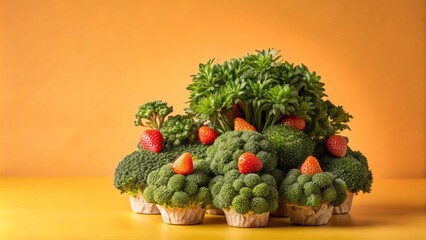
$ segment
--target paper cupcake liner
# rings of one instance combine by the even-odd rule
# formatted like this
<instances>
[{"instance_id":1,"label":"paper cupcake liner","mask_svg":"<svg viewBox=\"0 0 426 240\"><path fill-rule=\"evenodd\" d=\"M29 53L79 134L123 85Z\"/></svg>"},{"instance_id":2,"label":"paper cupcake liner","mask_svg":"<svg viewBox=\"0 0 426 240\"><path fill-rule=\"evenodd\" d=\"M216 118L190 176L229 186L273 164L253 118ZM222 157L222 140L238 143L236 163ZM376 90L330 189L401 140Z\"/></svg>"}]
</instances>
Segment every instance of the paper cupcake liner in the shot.
<instances>
[{"instance_id":1,"label":"paper cupcake liner","mask_svg":"<svg viewBox=\"0 0 426 240\"><path fill-rule=\"evenodd\" d=\"M143 194L139 194L135 196L129 196L130 203L132 211L136 213L153 215L157 215L160 214L160 213L155 204L149 203L145 201L142 195Z\"/></svg>"},{"instance_id":2,"label":"paper cupcake liner","mask_svg":"<svg viewBox=\"0 0 426 240\"><path fill-rule=\"evenodd\" d=\"M224 215L224 211L221 209L216 208L214 207L210 207L212 208L207 208L206 213L212 215Z\"/></svg>"},{"instance_id":3,"label":"paper cupcake liner","mask_svg":"<svg viewBox=\"0 0 426 240\"><path fill-rule=\"evenodd\" d=\"M199 224L203 222L205 213L205 209L201 208L201 206L191 206L184 208L167 208L163 206L159 205L156 206L159 210L161 214L163 221L166 224L179 225L188 225Z\"/></svg>"},{"instance_id":4,"label":"paper cupcake liner","mask_svg":"<svg viewBox=\"0 0 426 240\"><path fill-rule=\"evenodd\" d=\"M348 191L346 193L346 198L344 202L340 205L333 208L333 214L348 214L351 209L353 199L354 195L352 192Z\"/></svg>"},{"instance_id":5,"label":"paper cupcake liner","mask_svg":"<svg viewBox=\"0 0 426 240\"><path fill-rule=\"evenodd\" d=\"M333 206L327 203L322 203L319 208L314 208L305 206L293 205L288 205L288 209L290 214L290 223L298 225L323 225L327 224L332 214L333 210Z\"/></svg>"},{"instance_id":6,"label":"paper cupcake liner","mask_svg":"<svg viewBox=\"0 0 426 240\"><path fill-rule=\"evenodd\" d=\"M266 226L268 222L269 212L261 213L263 214L255 214L252 212L242 215L243 214L238 214L232 207L228 210L224 209L225 216L227 221L227 224L232 227L247 228L253 228L262 227Z\"/></svg>"},{"instance_id":7,"label":"paper cupcake liner","mask_svg":"<svg viewBox=\"0 0 426 240\"><path fill-rule=\"evenodd\" d=\"M284 202L279 202L277 210L275 212L271 212L271 216L278 217L289 217L289 213L287 209L287 204Z\"/></svg>"}]
</instances>

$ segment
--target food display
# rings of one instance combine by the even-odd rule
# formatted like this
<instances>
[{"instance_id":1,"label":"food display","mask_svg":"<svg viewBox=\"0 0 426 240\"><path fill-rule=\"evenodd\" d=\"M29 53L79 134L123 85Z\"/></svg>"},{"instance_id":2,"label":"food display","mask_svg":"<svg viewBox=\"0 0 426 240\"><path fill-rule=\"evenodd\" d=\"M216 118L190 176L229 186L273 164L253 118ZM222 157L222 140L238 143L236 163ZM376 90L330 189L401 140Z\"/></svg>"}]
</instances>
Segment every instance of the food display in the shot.
<instances>
[{"instance_id":1,"label":"food display","mask_svg":"<svg viewBox=\"0 0 426 240\"><path fill-rule=\"evenodd\" d=\"M164 223L178 225L201 224L206 214L222 215L229 226L242 228L267 227L269 217L289 217L289 223L300 225L326 225L334 214L349 213L354 194L371 192L373 177L367 159L360 151L353 150L348 144L349 140L341 131L350 130L349 122L353 117L340 106L332 103L325 93L325 86L320 77L304 65L296 65L282 60L278 50L268 49L217 64L212 60L200 65L197 73L192 76L192 81L187 87L189 94L189 105L184 114L172 115L174 108L161 100L146 102L138 108L134 125L144 128L136 149L119 162L115 172L114 185L122 193L128 194L133 212L148 214L161 214Z\"/></svg>"}]
</instances>

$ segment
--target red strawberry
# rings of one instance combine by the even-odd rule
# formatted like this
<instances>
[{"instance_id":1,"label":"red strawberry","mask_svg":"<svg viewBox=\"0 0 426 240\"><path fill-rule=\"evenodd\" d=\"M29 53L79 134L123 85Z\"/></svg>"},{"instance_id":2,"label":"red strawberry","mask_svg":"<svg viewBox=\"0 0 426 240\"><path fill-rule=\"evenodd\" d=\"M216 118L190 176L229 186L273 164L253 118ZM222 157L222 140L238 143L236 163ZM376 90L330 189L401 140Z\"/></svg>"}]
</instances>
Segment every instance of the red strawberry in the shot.
<instances>
[{"instance_id":1,"label":"red strawberry","mask_svg":"<svg viewBox=\"0 0 426 240\"><path fill-rule=\"evenodd\" d=\"M205 145L209 145L213 143L218 136L217 132L213 129L207 126L203 126L198 129L198 135L201 143Z\"/></svg>"},{"instance_id":2,"label":"red strawberry","mask_svg":"<svg viewBox=\"0 0 426 240\"><path fill-rule=\"evenodd\" d=\"M322 173L323 172L317 159L313 156L309 156L304 162L301 167L299 171L303 174L307 174L312 176L318 173Z\"/></svg>"},{"instance_id":3,"label":"red strawberry","mask_svg":"<svg viewBox=\"0 0 426 240\"><path fill-rule=\"evenodd\" d=\"M174 172L174 173L178 174L187 175L191 174L193 170L193 162L191 154L188 152L186 152L184 153L172 163L172 168Z\"/></svg>"},{"instance_id":4,"label":"red strawberry","mask_svg":"<svg viewBox=\"0 0 426 240\"><path fill-rule=\"evenodd\" d=\"M340 158L345 156L347 152L347 142L345 138L345 137L338 135L333 135L327 139L326 143L326 147L329 152L333 155Z\"/></svg>"},{"instance_id":5,"label":"red strawberry","mask_svg":"<svg viewBox=\"0 0 426 240\"><path fill-rule=\"evenodd\" d=\"M285 125L287 125L299 130L303 130L305 126L305 120L303 118L296 116L287 116L289 117L285 117L282 123Z\"/></svg>"},{"instance_id":6,"label":"red strawberry","mask_svg":"<svg viewBox=\"0 0 426 240\"><path fill-rule=\"evenodd\" d=\"M242 114L238 105L236 104L234 104L232 110L234 119L235 118L239 117L242 118L243 118L244 115ZM231 111L227 111L229 112L226 112L226 116L231 117Z\"/></svg>"},{"instance_id":7,"label":"red strawberry","mask_svg":"<svg viewBox=\"0 0 426 240\"><path fill-rule=\"evenodd\" d=\"M246 152L242 154L241 154L238 159L238 169L240 173L245 174L252 173L256 173L260 171L262 169L263 165L262 161L254 154L250 152Z\"/></svg>"},{"instance_id":8,"label":"red strawberry","mask_svg":"<svg viewBox=\"0 0 426 240\"><path fill-rule=\"evenodd\" d=\"M140 143L143 149L153 152L157 152L155 153L161 152L162 148L163 148L164 140L162 134L157 130L145 130L141 136Z\"/></svg>"},{"instance_id":9,"label":"red strawberry","mask_svg":"<svg viewBox=\"0 0 426 240\"><path fill-rule=\"evenodd\" d=\"M243 119L238 117L234 119L234 130L237 131L256 131L256 128Z\"/></svg>"}]
</instances>

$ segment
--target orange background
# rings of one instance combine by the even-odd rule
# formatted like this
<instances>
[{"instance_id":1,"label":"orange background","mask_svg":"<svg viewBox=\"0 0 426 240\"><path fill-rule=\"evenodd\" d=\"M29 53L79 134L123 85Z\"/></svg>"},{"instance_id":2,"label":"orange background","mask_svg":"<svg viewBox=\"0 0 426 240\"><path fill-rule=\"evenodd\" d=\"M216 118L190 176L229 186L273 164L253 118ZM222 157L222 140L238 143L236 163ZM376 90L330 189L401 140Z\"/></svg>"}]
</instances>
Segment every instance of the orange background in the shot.
<instances>
[{"instance_id":1,"label":"orange background","mask_svg":"<svg viewBox=\"0 0 426 240\"><path fill-rule=\"evenodd\" d=\"M323 77L330 100L342 106L354 116L351 123L352 131L344 133L349 137L352 148L362 150L368 157L376 178L426 177L426 96L425 92L426 72L426 2L422 0L398 1L250 1L171 1L158 3L154 1L89 1L83 0L53 1L0 0L0 176L111 176L117 164L124 155L134 150L143 128L133 127L134 114L141 103L150 100L162 99L173 105L177 113L181 113L188 98L186 87L191 81L190 75L196 73L198 64L214 57L219 62L260 49L273 47L282 50L283 58L298 64L303 63Z\"/></svg>"}]
</instances>

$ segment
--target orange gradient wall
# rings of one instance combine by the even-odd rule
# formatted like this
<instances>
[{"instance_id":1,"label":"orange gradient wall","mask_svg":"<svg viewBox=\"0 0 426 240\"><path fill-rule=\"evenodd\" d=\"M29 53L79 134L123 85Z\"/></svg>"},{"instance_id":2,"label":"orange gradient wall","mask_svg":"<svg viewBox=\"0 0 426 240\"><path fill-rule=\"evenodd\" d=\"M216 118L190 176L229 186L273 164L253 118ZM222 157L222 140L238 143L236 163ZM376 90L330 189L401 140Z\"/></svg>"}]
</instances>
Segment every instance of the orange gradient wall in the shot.
<instances>
[{"instance_id":1,"label":"orange gradient wall","mask_svg":"<svg viewBox=\"0 0 426 240\"><path fill-rule=\"evenodd\" d=\"M186 87L191 81L190 75L196 73L198 64L214 57L219 62L260 49L273 47L282 50L283 58L296 64L303 63L323 77L330 100L342 106L354 116L351 126L352 132L344 132L350 139L350 146L365 153L377 178L413 178L426 177L426 95L425 91L426 73L426 2L422 0L396 1L343 1L337 0L315 1L257 1L251 0L229 1L140 1L82 0L48 1L0 0L0 176L112 176L118 162L134 149L143 129L133 126L134 115L139 105L149 100L163 99L176 108L175 113L181 113L188 98Z\"/></svg>"}]
</instances>

